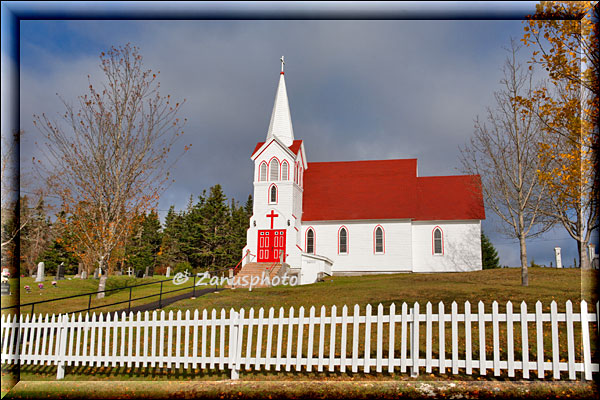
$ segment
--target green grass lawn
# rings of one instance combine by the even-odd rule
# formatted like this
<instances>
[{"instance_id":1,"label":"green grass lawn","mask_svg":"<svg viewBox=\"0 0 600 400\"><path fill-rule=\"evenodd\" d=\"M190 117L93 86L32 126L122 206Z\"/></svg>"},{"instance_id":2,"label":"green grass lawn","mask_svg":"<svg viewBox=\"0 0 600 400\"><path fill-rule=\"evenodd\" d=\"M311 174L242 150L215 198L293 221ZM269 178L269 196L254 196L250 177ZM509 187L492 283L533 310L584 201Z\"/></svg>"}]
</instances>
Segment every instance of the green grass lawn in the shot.
<instances>
[{"instance_id":1,"label":"green grass lawn","mask_svg":"<svg viewBox=\"0 0 600 400\"><path fill-rule=\"evenodd\" d=\"M387 309L394 302L398 313L403 302L411 304L419 301L423 313L428 300L434 304L433 311L437 314L437 303L443 301L449 314L452 301L458 302L460 313L464 308L464 301L472 302L472 311L477 312L476 303L483 300L487 314L491 311L491 303L498 300L500 310L504 311L507 300L513 302L515 312L519 312L519 302L526 301L529 311L533 313L536 301L542 301L545 312L549 309L551 301L557 301L559 310L564 310L566 300L573 300L575 313L582 298L592 303L588 309L595 311L596 293L585 289L596 284L598 272L594 271L582 275L582 271L574 269L562 269L530 268L530 284L527 288L520 285L520 269L498 269L464 273L375 275L355 277L329 277L323 282L296 287L283 287L227 290L177 302L164 309L168 311L204 309L216 309L265 308L265 316L269 307L284 307L286 316L291 305L297 308L304 305L306 317L311 306L317 306L317 317L323 304L329 316L331 305L337 305L339 317L343 305L349 305L349 316L355 303L360 306L362 315L367 304L371 304L375 315L379 303ZM175 370L128 368L82 368L68 368L66 380L213 380L228 379L227 371ZM315 373L300 371L281 373L243 369L242 379L274 380L331 379L407 379L407 374ZM21 380L55 380L56 367L28 366L21 369ZM476 379L479 371L474 371L473 376L440 374L435 367L430 379ZM478 324L472 324L473 359L478 358ZM500 333L501 359L506 359L506 339L505 324L501 324ZM530 360L535 358L535 325L530 323ZM450 324L446 324L446 358L450 358ZM515 358L520 360L520 335L515 335ZM83 291L94 290L98 281L91 280L83 282L91 287L78 288ZM329 327L326 326L324 355L329 353ZM549 323L544 323L545 343L551 342ZM491 330L486 333L486 348L492 349ZM563 327L561 328L561 359L565 353ZM433 340L433 357L437 357L437 333ZM596 329L592 330L592 352L595 353ZM464 326L459 331L459 342L464 346ZM47 288L41 298L60 289ZM545 346L545 357L551 357L551 346ZM359 354L364 351L364 340L360 339ZM307 331L305 326L303 343L306 351ZM581 360L580 349L578 344L576 350L576 359ZM62 281L58 284L66 287L74 281ZM422 335L421 352L425 352L425 339ZM359 336L363 337L365 327L361 325ZM35 297L34 293L26 295L21 294L22 298ZM387 343L387 333L383 334L383 343ZM116 284L123 283L118 281L127 277L117 277ZM371 351L374 358L375 347L372 343ZM437 332L438 327L434 322L433 331ZM318 327L315 327L315 337L318 337ZM400 329L396 329L396 334L399 340ZM514 332L520 332L517 323ZM287 331L283 331L285 344ZM335 350L339 357L339 344ZM507 379L504 371L501 379ZM490 375L483 379L495 379ZM581 336L575 328L576 337ZM72 287L73 293L79 289ZM263 342L267 335L263 332ZM338 328L336 336L341 334Z\"/></svg>"},{"instance_id":2,"label":"green grass lawn","mask_svg":"<svg viewBox=\"0 0 600 400\"><path fill-rule=\"evenodd\" d=\"M386 307L395 302L397 310L403 302L411 303L420 302L422 311L428 301L433 302L435 311L440 300L445 303L448 312L453 301L457 302L461 311L466 300L472 302L472 310L476 311L476 303L480 301L484 302L489 313L492 301L498 301L502 311L507 301L512 301L515 312L522 301L526 302L532 312L538 299L548 310L552 299L557 301L559 310L564 310L565 302L570 299L577 307L582 297L582 282L597 280L598 271L591 271L582 280L582 270L575 269L529 268L529 287L521 286L520 269L514 268L499 269L457 273L421 274L396 274L347 277L327 277L324 282L294 287L284 286L269 288L228 290L217 293L211 293L201 297L179 301L168 306L164 310L225 309L282 307L286 309L292 306L296 308L325 305L328 309L335 304L339 311L344 304L353 307L356 303L363 309L368 303L375 307L380 303ZM598 300L595 292L584 291L583 298L594 303Z\"/></svg>"},{"instance_id":3,"label":"green grass lawn","mask_svg":"<svg viewBox=\"0 0 600 400\"><path fill-rule=\"evenodd\" d=\"M52 286L53 277L47 279L43 282L44 288L40 289L34 279L29 277L9 279L13 294L12 299L7 296L2 296L2 307L12 305L16 299L16 288L20 288L19 293L20 304L36 302L98 291L99 279L80 279L69 276L64 280L57 281L57 287ZM91 307L96 307L129 299L129 286L161 281L169 278L157 275L149 278L135 278L127 276L109 276L106 285L106 289L122 289L114 291L107 292L104 299L97 299L95 294L91 296ZM34 313L50 314L77 311L88 307L89 296L84 296L34 305ZM160 290L160 283L132 288L132 298L158 294ZM191 280L184 285L174 285L172 279L163 283L163 293L168 291L192 286ZM127 302L117 305L99 308L91 311L98 313L117 310L129 307ZM157 296L146 299L131 302L131 306L135 306L159 300ZM31 306L25 306L21 308L21 314L31 314ZM184 293L184 291L163 294L163 299ZM29 293L24 289L24 285L29 285L31 290ZM2 310L3 315L13 310Z\"/></svg>"}]
</instances>

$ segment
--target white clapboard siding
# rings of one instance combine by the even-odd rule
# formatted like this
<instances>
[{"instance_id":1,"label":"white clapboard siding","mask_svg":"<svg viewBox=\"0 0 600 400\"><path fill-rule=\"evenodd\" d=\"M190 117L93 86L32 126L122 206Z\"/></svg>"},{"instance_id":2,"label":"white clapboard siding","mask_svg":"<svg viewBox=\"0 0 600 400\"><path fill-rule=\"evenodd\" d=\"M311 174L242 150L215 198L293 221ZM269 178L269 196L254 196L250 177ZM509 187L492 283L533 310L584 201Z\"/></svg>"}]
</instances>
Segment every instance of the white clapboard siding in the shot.
<instances>
[{"instance_id":1,"label":"white clapboard siding","mask_svg":"<svg viewBox=\"0 0 600 400\"><path fill-rule=\"evenodd\" d=\"M598 360L592 359L591 342L598 337L598 302L594 312L588 311L588 304L582 300L577 311L570 300L565 303L565 312L558 312L558 304L553 301L545 311L541 302L536 302L533 313L528 312L527 304L522 302L517 313L509 301L504 312L499 312L499 304L494 301L488 314L484 302L479 302L475 314L467 301L462 311L454 301L448 314L444 304L440 302L435 313L429 301L422 312L418 303L410 305L403 303L398 313L394 304L387 309L380 303L375 312L369 304L363 310L356 304L350 316L347 304L343 306L339 316L337 306L315 308L300 307L296 318L293 306L287 312L282 306L276 316L275 309L221 310L185 312L138 313L69 315L1 315L0 343L2 364L57 365L57 379L64 376L66 366L101 366L137 368L155 367L229 370L236 379L241 369L292 371L346 371L370 373L393 372L407 373L407 366L413 376L420 372L448 374L472 374L474 370L483 376L501 376L529 378L533 374L537 378L592 380L599 370ZM420 356L421 338L425 338L424 359ZM581 345L581 357L576 357L575 345ZM506 350L500 347L501 337L506 339ZM529 346L533 339L535 355ZM464 331L464 350L460 339Z\"/></svg>"}]
</instances>

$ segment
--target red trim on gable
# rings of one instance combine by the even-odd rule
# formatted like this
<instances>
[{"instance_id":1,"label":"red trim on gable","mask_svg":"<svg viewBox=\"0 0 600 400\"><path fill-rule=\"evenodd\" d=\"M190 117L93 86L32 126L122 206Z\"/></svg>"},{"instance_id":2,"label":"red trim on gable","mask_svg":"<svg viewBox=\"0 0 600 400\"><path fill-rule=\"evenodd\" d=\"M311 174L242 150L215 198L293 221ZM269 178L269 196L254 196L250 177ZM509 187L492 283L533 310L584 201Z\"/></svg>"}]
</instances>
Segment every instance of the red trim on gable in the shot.
<instances>
[{"instance_id":1,"label":"red trim on gable","mask_svg":"<svg viewBox=\"0 0 600 400\"><path fill-rule=\"evenodd\" d=\"M303 251L301 247L298 245L295 246L300 249L302 251Z\"/></svg>"},{"instance_id":2,"label":"red trim on gable","mask_svg":"<svg viewBox=\"0 0 600 400\"><path fill-rule=\"evenodd\" d=\"M294 140L291 146L287 147L292 153L297 155L303 141L301 140ZM267 142L265 141L261 142L258 142L256 146L251 155L251 159L255 155L258 150ZM275 139L271 139L271 141L269 144L259 155L266 150L274 140Z\"/></svg>"},{"instance_id":3,"label":"red trim on gable","mask_svg":"<svg viewBox=\"0 0 600 400\"><path fill-rule=\"evenodd\" d=\"M297 231L298 231L300 230L296 227L293 228Z\"/></svg>"},{"instance_id":4,"label":"red trim on gable","mask_svg":"<svg viewBox=\"0 0 600 400\"><path fill-rule=\"evenodd\" d=\"M444 255L444 234L442 228L438 226L435 226L432 231L432 255ZM441 246L442 252L441 254L435 253L435 236L434 236L436 229L439 229L441 234Z\"/></svg>"},{"instance_id":5,"label":"red trim on gable","mask_svg":"<svg viewBox=\"0 0 600 400\"><path fill-rule=\"evenodd\" d=\"M380 225L376 225L373 232L373 253L376 254L385 254L385 232L384 228ZM377 228L381 228L382 232L382 242L383 252L377 252L376 249L376 234Z\"/></svg>"}]
</instances>

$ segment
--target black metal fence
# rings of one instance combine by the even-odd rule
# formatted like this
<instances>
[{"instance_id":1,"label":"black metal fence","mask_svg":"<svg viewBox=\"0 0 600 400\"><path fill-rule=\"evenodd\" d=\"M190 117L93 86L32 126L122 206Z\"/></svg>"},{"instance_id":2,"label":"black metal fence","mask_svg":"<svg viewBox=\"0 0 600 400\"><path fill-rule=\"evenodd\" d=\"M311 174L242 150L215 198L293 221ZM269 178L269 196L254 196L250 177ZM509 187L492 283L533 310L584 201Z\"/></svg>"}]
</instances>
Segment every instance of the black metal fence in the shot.
<instances>
[{"instance_id":1,"label":"black metal fence","mask_svg":"<svg viewBox=\"0 0 600 400\"><path fill-rule=\"evenodd\" d=\"M133 302L158 296L158 308L162 308L163 296L172 293L192 290L192 297L195 297L196 292L200 290L196 288L196 284L198 276L194 274L193 279L189 279L188 282L192 282L191 286L187 285L183 287L166 291L163 288L165 282L173 281L171 279L167 279L159 281L143 283L141 284L112 289L107 289L100 291L93 292L39 301L3 307L0 310L17 309L21 309L24 307L31 307L31 315L33 315L35 310L35 306L39 304L46 303L56 302L64 300L88 296L88 304L87 308L65 312L70 314L84 312L88 313L92 310L108 307L120 304L128 304L127 308L128 312L131 310L131 303ZM102 293L106 293L125 290L129 290L129 295L128 299L107 304L104 304L92 307L92 296ZM160 285L160 289L158 293L139 297L132 297L134 288L150 285ZM211 276L214 276L218 273L222 273L227 270L210 271ZM214 289L219 289L218 282Z\"/></svg>"}]
</instances>

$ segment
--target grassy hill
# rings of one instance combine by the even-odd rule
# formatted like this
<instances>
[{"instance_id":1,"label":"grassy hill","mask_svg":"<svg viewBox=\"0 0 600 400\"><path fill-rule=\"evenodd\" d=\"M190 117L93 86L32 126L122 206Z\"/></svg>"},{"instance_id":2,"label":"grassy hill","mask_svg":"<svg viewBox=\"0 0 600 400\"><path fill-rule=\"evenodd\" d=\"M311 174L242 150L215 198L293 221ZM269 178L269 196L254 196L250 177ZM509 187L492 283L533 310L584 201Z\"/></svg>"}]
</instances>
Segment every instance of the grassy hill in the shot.
<instances>
[{"instance_id":1,"label":"grassy hill","mask_svg":"<svg viewBox=\"0 0 600 400\"><path fill-rule=\"evenodd\" d=\"M335 304L338 308L344 305L352 306L357 303L362 308L369 303L376 307L380 302L386 307L393 303L399 305L403 302L411 303L418 302L424 305L429 301L436 304L442 300L447 306L448 311L453 300L459 304L459 310L463 308L463 303L468 300L473 304L482 301L489 307L493 301L499 301L501 311L508 300L517 303L525 301L533 312L535 303L539 299L547 308L552 300L557 300L559 309L564 309L564 303L569 299L576 303L582 299L582 282L597 281L598 271L590 271L582 280L582 271L578 269L565 269L533 268L529 269L529 287L521 287L520 268L505 268L472 272L427 274L401 274L373 275L350 277L327 277L324 282L295 287L283 286L269 288L228 290L178 302L168 306L165 310L240 308L280 307L319 306L323 305L329 307ZM599 299L587 291L583 298L594 303Z\"/></svg>"}]
</instances>

